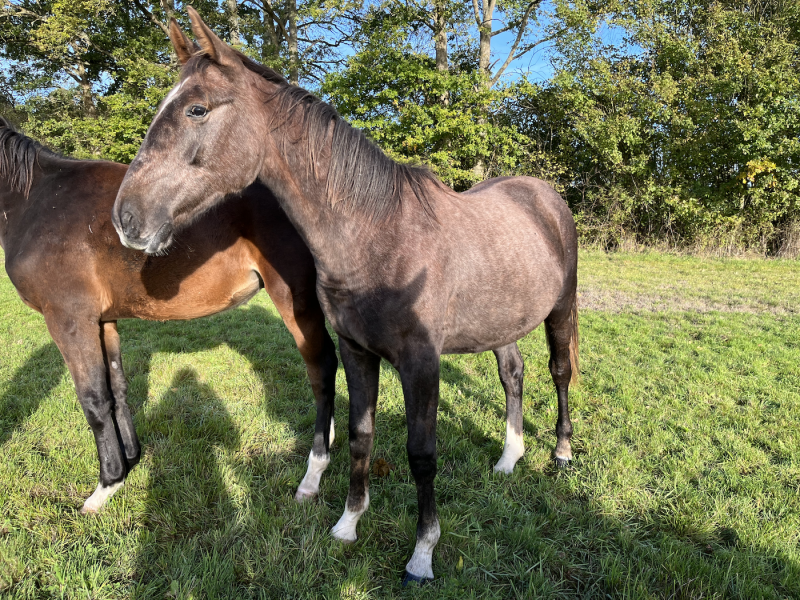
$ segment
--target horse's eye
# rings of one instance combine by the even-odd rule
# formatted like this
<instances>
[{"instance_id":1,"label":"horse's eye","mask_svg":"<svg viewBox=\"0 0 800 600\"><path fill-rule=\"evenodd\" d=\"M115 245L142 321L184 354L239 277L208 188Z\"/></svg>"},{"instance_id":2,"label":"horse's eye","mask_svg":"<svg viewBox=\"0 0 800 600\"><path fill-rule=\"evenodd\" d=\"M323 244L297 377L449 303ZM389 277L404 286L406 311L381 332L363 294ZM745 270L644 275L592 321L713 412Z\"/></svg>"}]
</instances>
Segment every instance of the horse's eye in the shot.
<instances>
[{"instance_id":1,"label":"horse's eye","mask_svg":"<svg viewBox=\"0 0 800 600\"><path fill-rule=\"evenodd\" d=\"M207 114L208 111L206 107L199 105L193 105L187 109L187 116L194 117L198 118L203 117Z\"/></svg>"}]
</instances>

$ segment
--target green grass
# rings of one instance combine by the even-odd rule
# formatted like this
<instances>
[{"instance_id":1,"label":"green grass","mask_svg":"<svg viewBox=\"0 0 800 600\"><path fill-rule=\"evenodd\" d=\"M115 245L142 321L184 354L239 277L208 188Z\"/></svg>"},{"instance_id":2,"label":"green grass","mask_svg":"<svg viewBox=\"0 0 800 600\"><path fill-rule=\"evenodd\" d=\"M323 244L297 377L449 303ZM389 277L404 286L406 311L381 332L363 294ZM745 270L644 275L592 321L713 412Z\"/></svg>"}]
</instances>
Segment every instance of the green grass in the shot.
<instances>
[{"instance_id":1,"label":"green grass","mask_svg":"<svg viewBox=\"0 0 800 600\"><path fill-rule=\"evenodd\" d=\"M387 477L371 477L371 508L359 522L359 542L342 547L328 533L344 508L348 474L346 386L339 372L335 450L317 503L299 506L291 498L303 474L313 428L313 402L298 351L264 293L244 308L190 323L120 323L131 405L144 452L143 460L99 517L81 517L77 510L96 485L97 465L93 441L62 360L39 315L23 306L2 270L0 276L0 594L4 598L400 598L773 598L800 597L800 337L798 266L797 262L709 260L651 255L613 255L581 253L582 383L572 394L574 467L559 473L551 465L556 408L542 331L535 331L520 343L525 362L525 455L510 478L490 473L504 446L504 402L492 354L444 358L439 423L439 474L436 482L442 537L433 558L437 581L423 589L400 589L399 577L415 543L416 497L405 454L405 425L399 381L394 370L384 365L374 455L397 466ZM689 297L702 311L682 310Z\"/></svg>"}]
</instances>

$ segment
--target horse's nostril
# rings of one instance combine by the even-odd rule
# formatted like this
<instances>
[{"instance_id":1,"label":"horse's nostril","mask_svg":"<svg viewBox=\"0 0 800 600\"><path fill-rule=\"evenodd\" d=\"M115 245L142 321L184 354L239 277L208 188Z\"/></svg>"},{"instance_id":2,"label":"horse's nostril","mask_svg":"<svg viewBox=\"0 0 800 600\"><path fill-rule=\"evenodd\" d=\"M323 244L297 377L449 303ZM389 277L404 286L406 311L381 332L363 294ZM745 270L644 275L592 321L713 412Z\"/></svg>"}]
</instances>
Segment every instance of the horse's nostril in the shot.
<instances>
[{"instance_id":1,"label":"horse's nostril","mask_svg":"<svg viewBox=\"0 0 800 600\"><path fill-rule=\"evenodd\" d=\"M137 238L140 231L139 222L137 218L129 211L122 212L121 221L122 230L127 239L133 239Z\"/></svg>"}]
</instances>

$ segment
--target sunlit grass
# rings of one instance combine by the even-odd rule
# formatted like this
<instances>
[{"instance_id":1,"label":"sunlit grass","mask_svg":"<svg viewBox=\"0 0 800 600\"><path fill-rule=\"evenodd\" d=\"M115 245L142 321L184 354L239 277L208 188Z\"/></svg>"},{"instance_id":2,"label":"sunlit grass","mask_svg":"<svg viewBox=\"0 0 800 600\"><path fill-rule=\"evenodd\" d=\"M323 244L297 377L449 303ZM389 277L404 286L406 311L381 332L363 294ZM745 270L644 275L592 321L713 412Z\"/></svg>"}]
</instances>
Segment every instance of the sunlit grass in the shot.
<instances>
[{"instance_id":1,"label":"sunlit grass","mask_svg":"<svg viewBox=\"0 0 800 600\"><path fill-rule=\"evenodd\" d=\"M413 547L417 499L405 456L405 421L398 375L384 364L374 454L396 467L387 477L371 477L371 507L359 524L359 541L350 547L337 544L328 533L344 507L348 474L346 386L339 370L335 451L317 503L298 506L291 497L304 472L313 428L314 406L299 353L264 293L244 308L191 323L120 323L131 404L145 457L100 517L81 517L76 510L96 485L97 463L93 442L66 370L40 316L24 306L0 270L0 595L10 598L248 598L508 597L771 598L800 596L800 319L789 309L767 313L770 297L781 307L797 306L797 263L772 261L708 261L652 255L610 255L582 253L582 287L591 294L619 288L632 297L672 289L672 298L744 298L751 312L618 311L582 311L582 382L572 395L575 459L573 468L557 473L551 465L556 409L542 332L537 330L520 343L525 361L525 455L510 478L491 474L504 442L504 402L492 354L444 358L439 419L439 473L436 486L443 535L433 558L437 581L423 590L399 588L399 577ZM767 283L747 284L746 273Z\"/></svg>"}]
</instances>

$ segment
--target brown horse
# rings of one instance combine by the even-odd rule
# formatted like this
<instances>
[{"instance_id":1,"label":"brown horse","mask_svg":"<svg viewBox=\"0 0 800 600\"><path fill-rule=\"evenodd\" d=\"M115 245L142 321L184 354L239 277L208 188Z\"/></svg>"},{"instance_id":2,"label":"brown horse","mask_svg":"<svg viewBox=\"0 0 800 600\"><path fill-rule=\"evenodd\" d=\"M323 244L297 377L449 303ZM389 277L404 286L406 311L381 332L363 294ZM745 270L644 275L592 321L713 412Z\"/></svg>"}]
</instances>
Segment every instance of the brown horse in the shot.
<instances>
[{"instance_id":1,"label":"brown horse","mask_svg":"<svg viewBox=\"0 0 800 600\"><path fill-rule=\"evenodd\" d=\"M407 452L420 503L416 547L406 567L405 581L432 579L432 552L440 534L432 483L436 473L436 428L441 354L494 351L507 402L506 446L494 470L509 473L523 453L522 385L523 363L516 341L544 322L551 353L550 366L558 397L556 460L561 466L571 459L568 386L577 369L577 238L573 216L559 195L542 181L526 177L493 179L457 195L426 170L395 163L337 115L333 108L227 46L189 9L201 50L196 52L173 20L171 27L173 45L183 65L181 80L164 102L120 188L112 218L123 241L152 254L167 248L178 229L225 196L259 180L271 188L315 257L318 277L317 291L326 314L339 336L350 397L351 477L344 514L333 529L333 536L345 541L356 540L356 521L369 505L368 478L381 357L398 369L404 393L408 433Z\"/></svg>"},{"instance_id":2,"label":"brown horse","mask_svg":"<svg viewBox=\"0 0 800 600\"><path fill-rule=\"evenodd\" d=\"M316 273L312 256L270 191L262 185L253 185L203 217L180 234L173 252L156 258L122 246L111 222L111 208L128 166L117 163L66 159L38 145L0 120L0 243L5 251L5 269L25 304L43 314L48 330L60 350L72 376L81 405L94 434L101 466L98 488L84 504L81 512L96 512L123 483L128 471L139 461L140 447L126 401L127 384L123 372L116 321L127 318L167 320L189 319L210 315L241 305L265 287L296 342L306 366L318 407L312 461L297 494L298 500L316 493L333 432L333 409L337 358L315 291Z\"/></svg>"}]
</instances>

